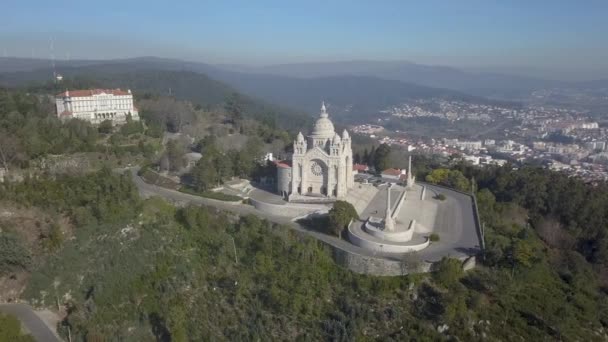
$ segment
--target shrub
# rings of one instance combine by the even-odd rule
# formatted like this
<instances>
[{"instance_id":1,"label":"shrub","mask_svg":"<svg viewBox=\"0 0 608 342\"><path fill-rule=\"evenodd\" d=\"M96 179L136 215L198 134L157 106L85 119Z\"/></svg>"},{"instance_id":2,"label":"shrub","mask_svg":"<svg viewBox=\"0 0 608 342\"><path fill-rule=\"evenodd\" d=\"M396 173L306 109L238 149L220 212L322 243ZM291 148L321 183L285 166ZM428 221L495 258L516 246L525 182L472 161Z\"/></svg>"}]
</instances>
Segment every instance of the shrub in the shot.
<instances>
[{"instance_id":1,"label":"shrub","mask_svg":"<svg viewBox=\"0 0 608 342\"><path fill-rule=\"evenodd\" d=\"M101 122L98 127L98 132L103 134L107 134L112 133L113 127L112 121L110 120L105 120Z\"/></svg>"},{"instance_id":2,"label":"shrub","mask_svg":"<svg viewBox=\"0 0 608 342\"><path fill-rule=\"evenodd\" d=\"M446 288L452 287L453 285L457 284L460 279L464 274L461 261L453 258L443 257L439 263L436 266L435 272L433 274L433 278L436 283Z\"/></svg>"},{"instance_id":3,"label":"shrub","mask_svg":"<svg viewBox=\"0 0 608 342\"><path fill-rule=\"evenodd\" d=\"M440 193L438 194L434 197L434 198L438 200L443 201L447 198L446 197L444 194Z\"/></svg>"},{"instance_id":4,"label":"shrub","mask_svg":"<svg viewBox=\"0 0 608 342\"><path fill-rule=\"evenodd\" d=\"M35 341L31 335L26 335L22 334L21 329L21 324L19 320L13 316L0 313L0 341L11 341L18 342Z\"/></svg>"},{"instance_id":5,"label":"shrub","mask_svg":"<svg viewBox=\"0 0 608 342\"><path fill-rule=\"evenodd\" d=\"M429 238L431 242L436 242L440 240L440 238L438 234L436 233L432 233Z\"/></svg>"},{"instance_id":6,"label":"shrub","mask_svg":"<svg viewBox=\"0 0 608 342\"><path fill-rule=\"evenodd\" d=\"M351 220L358 219L358 215L355 209L351 203L345 201L337 200L332 208L329 212L329 229L335 234L340 237L342 230L348 225Z\"/></svg>"},{"instance_id":7,"label":"shrub","mask_svg":"<svg viewBox=\"0 0 608 342\"><path fill-rule=\"evenodd\" d=\"M13 234L2 232L0 235L0 275L18 271L18 270L27 268L31 262L31 255L19 237Z\"/></svg>"}]
</instances>

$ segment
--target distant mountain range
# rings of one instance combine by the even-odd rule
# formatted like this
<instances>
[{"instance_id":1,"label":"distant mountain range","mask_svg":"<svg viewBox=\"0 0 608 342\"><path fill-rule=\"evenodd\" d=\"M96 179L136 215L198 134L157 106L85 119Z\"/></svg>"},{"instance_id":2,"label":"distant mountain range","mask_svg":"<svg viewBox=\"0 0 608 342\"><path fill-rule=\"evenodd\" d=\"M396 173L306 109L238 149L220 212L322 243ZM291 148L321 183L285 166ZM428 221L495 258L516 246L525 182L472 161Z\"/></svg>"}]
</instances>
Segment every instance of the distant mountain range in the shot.
<instances>
[{"instance_id":1,"label":"distant mountain range","mask_svg":"<svg viewBox=\"0 0 608 342\"><path fill-rule=\"evenodd\" d=\"M347 121L375 114L388 106L397 105L412 99L444 98L483 102L484 98L469 95L453 90L423 86L415 84L372 76L352 75L338 75L322 76L323 72L315 73L320 77L309 77L305 78L247 71L238 71L202 63L150 57L103 61L81 60L56 62L56 70L68 77L80 76L99 77L109 74L116 75L121 73L132 76L119 78L124 82L123 87L130 86L136 89L162 90L166 93L171 87L174 94L187 94L191 100L194 92L201 92L191 88L197 87L196 75L219 81L216 87L206 87L206 92L226 92L220 88L225 84L245 94L284 106L316 113L321 101L326 101L337 118L343 117ZM52 74L51 61L10 58L0 60L0 84L11 86L49 80ZM181 73L182 81L178 82L175 74L162 74L167 78L164 83L159 79L153 83L157 89L150 89L149 76L154 71ZM198 80L207 84L210 80ZM140 74L135 78L135 71ZM148 74L143 78L142 73Z\"/></svg>"},{"instance_id":2,"label":"distant mountain range","mask_svg":"<svg viewBox=\"0 0 608 342\"><path fill-rule=\"evenodd\" d=\"M597 80L572 82L553 80L502 73L483 71L466 71L451 67L425 65L403 61L346 61L344 62L324 62L284 64L257 67L233 65L221 65L226 69L244 72L268 74L304 78L309 78L348 75L370 76L388 80L394 80L432 87L450 89L473 95L512 100L520 100L526 98L532 91L550 88L563 88L584 89L590 87L608 87L608 80Z\"/></svg>"},{"instance_id":3,"label":"distant mountain range","mask_svg":"<svg viewBox=\"0 0 608 342\"><path fill-rule=\"evenodd\" d=\"M284 106L315 113L322 99L328 102L335 116L350 121L371 116L388 107L413 99L444 98L475 102L492 102L497 100L524 99L534 90L558 87L608 87L608 81L576 82L565 82L499 74L466 72L451 67L429 66L406 62L353 61L345 62L288 64L258 67L231 65L216 65L153 57L141 57L128 59L108 60L90 60L56 61L56 70L67 76L87 75L97 77L104 74L131 74L132 78L123 78L124 82L137 88L133 73L139 72L139 77L150 80L141 73L149 74L162 71L172 74L162 74L168 80L157 79L154 83L158 89L166 92L171 87L175 95L186 94L191 98L197 93L202 96L201 91L196 91L198 77L209 77L203 83L208 84L212 80L219 81L215 87L206 87L205 92L213 92L222 87L233 88L245 94ZM21 85L28 82L48 80L52 74L50 60L15 58L0 58L0 84L11 85ZM150 84L138 84L139 88L146 85L149 89Z\"/></svg>"}]
</instances>

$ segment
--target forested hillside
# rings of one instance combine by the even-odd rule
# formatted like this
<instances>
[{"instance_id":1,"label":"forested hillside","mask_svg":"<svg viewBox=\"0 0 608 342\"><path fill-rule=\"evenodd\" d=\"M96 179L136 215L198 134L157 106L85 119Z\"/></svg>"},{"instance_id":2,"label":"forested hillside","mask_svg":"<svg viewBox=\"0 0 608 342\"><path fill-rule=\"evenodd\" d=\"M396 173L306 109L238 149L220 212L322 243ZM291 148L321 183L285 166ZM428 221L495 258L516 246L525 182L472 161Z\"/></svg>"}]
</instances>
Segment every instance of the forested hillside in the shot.
<instances>
[{"instance_id":1,"label":"forested hillside","mask_svg":"<svg viewBox=\"0 0 608 342\"><path fill-rule=\"evenodd\" d=\"M47 81L52 73L49 69L45 69L27 72L7 73L0 74L0 85L15 87L30 86L30 90L35 91L41 90L47 93L59 93L66 89L98 87L103 88L130 88L135 94L140 96L146 93L173 97L179 100L186 100L205 108L210 109L223 106L229 97L237 95L244 110L250 117L273 126L289 129L294 129L309 124L311 119L306 112L293 110L286 106L278 106L240 93L234 88L200 73L179 69L171 69L128 63L113 63L75 68L67 68L61 71L67 79L59 84L49 82L41 88L40 84Z\"/></svg>"},{"instance_id":2,"label":"forested hillside","mask_svg":"<svg viewBox=\"0 0 608 342\"><path fill-rule=\"evenodd\" d=\"M66 336L68 328L76 340L224 340L350 340L354 339L409 340L447 340L456 337L461 340L604 340L606 336L603 329L608 322L605 285L600 272L603 260L595 247L586 252L585 244L596 232L605 231L603 213L594 223L600 226L587 231L585 221L594 215L579 217L581 236L565 245L550 239L570 230L558 228L548 235L533 217L547 214L534 205L563 202L566 206L569 190L554 191L542 201L533 201L534 190L525 182L533 180L546 184L559 182L561 176L535 172L498 169L491 173L467 168L466 174L475 173L479 182L478 200L486 231L488 252L477 269L463 273L457 260L444 259L432 275L384 278L356 275L335 265L329 252L317 241L253 217L239 218L207 208L176 208L159 199L140 200L128 175L118 176L105 169L92 176L32 180L19 184L0 186L0 197L4 203L34 208L70 218L72 228L64 231L44 254L32 257L26 248L20 248L24 262L5 272L26 271L32 273L22 297L35 305L54 306L57 301L68 310L59 330ZM563 190L578 186L596 200L593 204L578 203L583 210L607 211L601 188L594 188L565 179ZM13 245L27 246L17 227L5 227L3 231L12 233ZM562 217L555 217L558 223L570 216Z\"/></svg>"},{"instance_id":3,"label":"forested hillside","mask_svg":"<svg viewBox=\"0 0 608 342\"><path fill-rule=\"evenodd\" d=\"M476 269L463 273L460 261L447 258L439 262L434 273L399 277L373 277L354 274L335 265L330 251L317 240L252 216L239 217L210 208L192 207L178 208L159 198L141 199L130 175L111 170L121 165L114 158L125 154L147 162L181 155L176 143L159 143L164 130L202 130L206 136L195 147L205 155L194 169L195 188L203 191L233 174L250 178L255 157L262 143L290 140L282 130L254 120L241 105L240 95L231 95L213 109L153 94L139 97L143 122L130 122L118 129L106 124L95 126L76 120L61 122L52 115L52 85L25 90L0 90L0 135L3 160L10 169L30 170L40 157L95 153L99 163L86 172L37 174L17 182L0 182L0 287L2 300L19 300L58 311L61 318L58 331L66 339L69 334L73 341L122 340L126 341L275 340L452 340L473 341L496 340L565 340L602 341L607 339L608 313L608 185L601 183L590 185L556 172L530 167L479 168L462 164L451 165L417 159L418 178L467 191L474 187L485 229L486 252L479 257ZM381 166L391 152L386 146L359 153L358 159ZM246 137L244 147L229 147L222 139L237 136Z\"/></svg>"},{"instance_id":4,"label":"forested hillside","mask_svg":"<svg viewBox=\"0 0 608 342\"><path fill-rule=\"evenodd\" d=\"M112 80L124 87L128 85L142 91L151 91L162 94L172 94L177 97L199 103L203 102L216 103L222 99L221 93L226 91L227 84L232 89L253 98L267 101L263 103L249 99L250 105L254 111L277 112L276 120L287 125L296 120L290 128L302 122L298 117L301 111L312 113L316 113L322 100L333 106L330 110L334 118L348 122L367 119L390 106L395 106L414 99L429 99L434 98L451 99L481 103L499 103L495 101L440 87L431 87L389 78L381 78L371 75L331 73L313 78L300 78L258 73L236 72L203 63L148 57L123 60L88 62L79 61L73 65L60 68L61 73L70 77L80 76L93 77L100 80ZM13 85L22 85L28 82L47 80L52 73L52 69L42 69L0 74L0 84ZM278 108L267 103L283 106ZM296 108L296 112L287 108Z\"/></svg>"}]
</instances>

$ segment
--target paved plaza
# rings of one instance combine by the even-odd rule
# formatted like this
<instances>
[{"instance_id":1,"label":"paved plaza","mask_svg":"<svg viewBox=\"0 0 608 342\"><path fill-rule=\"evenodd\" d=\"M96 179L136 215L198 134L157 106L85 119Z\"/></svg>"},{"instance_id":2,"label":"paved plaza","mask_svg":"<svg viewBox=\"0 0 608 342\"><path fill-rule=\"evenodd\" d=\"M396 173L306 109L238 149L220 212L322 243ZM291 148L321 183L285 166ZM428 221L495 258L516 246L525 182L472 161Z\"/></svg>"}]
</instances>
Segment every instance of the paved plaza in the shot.
<instances>
[{"instance_id":1,"label":"paved plaza","mask_svg":"<svg viewBox=\"0 0 608 342\"><path fill-rule=\"evenodd\" d=\"M415 220L415 231L410 242L396 243L394 245L414 245L422 243L432 232L438 234L440 240L417 252L425 261L438 261L442 256L460 257L472 255L479 251L480 242L475 221L471 196L450 189L423 183L418 183L411 189L396 185L391 187L391 207L394 211L400 196L405 190L407 192L404 202L396 216L396 225L402 229ZM365 232L364 223L369 219L379 219L384 217L387 204L387 185L378 186L378 191L367 207L360 214L361 221L352 230L358 235L363 236ZM367 234L366 237L373 242L382 243L382 240ZM447 197L442 201L435 198L440 193ZM421 196L424 188L424 198ZM393 254L380 252L378 254Z\"/></svg>"}]
</instances>

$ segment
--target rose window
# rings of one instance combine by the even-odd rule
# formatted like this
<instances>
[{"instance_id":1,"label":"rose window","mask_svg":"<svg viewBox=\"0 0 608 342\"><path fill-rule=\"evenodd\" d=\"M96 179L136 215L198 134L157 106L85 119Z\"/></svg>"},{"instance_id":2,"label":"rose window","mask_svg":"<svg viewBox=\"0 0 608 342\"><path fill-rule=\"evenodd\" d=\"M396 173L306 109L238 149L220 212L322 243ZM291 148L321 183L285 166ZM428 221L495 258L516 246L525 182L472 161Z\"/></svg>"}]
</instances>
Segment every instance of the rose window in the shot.
<instances>
[{"instance_id":1,"label":"rose window","mask_svg":"<svg viewBox=\"0 0 608 342\"><path fill-rule=\"evenodd\" d=\"M316 162L312 162L311 167L311 171L313 175L318 176L322 176L323 174L323 168L320 164Z\"/></svg>"}]
</instances>

